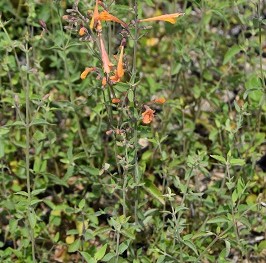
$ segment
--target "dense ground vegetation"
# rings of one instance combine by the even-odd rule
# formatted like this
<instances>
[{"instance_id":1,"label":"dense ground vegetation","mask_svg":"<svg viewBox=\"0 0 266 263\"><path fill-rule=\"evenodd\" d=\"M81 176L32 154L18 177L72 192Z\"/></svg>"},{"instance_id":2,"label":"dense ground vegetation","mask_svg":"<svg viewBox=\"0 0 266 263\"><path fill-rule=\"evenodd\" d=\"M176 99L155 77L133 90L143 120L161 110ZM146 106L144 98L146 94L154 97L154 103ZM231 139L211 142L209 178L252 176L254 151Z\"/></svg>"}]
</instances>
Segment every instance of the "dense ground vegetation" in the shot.
<instances>
[{"instance_id":1,"label":"dense ground vegetation","mask_svg":"<svg viewBox=\"0 0 266 263\"><path fill-rule=\"evenodd\" d=\"M139 263L158 262L266 262L266 192L265 188L266 154L266 90L265 65L266 49L265 28L266 6L265 1L226 0L222 1L204 0L142 0L69 1L14 0L0 2L0 194L0 262L130 262ZM166 21L152 21L144 19L178 12L182 13L173 24ZM97 18L96 3L100 12L106 11L114 16Z\"/></svg>"}]
</instances>

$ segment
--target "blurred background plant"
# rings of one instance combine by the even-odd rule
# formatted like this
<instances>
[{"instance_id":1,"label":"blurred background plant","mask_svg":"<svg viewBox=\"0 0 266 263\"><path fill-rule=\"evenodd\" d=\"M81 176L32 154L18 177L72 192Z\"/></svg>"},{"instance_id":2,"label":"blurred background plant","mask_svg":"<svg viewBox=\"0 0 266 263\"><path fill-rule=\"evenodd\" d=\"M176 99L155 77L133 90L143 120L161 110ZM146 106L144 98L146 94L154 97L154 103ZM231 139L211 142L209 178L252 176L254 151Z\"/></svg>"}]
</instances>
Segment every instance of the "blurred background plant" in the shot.
<instances>
[{"instance_id":1,"label":"blurred background plant","mask_svg":"<svg viewBox=\"0 0 266 263\"><path fill-rule=\"evenodd\" d=\"M265 1L240 1L180 0L170 1L152 0L138 1L138 19L179 12L186 13L173 25L163 22L139 23L138 38L134 40L135 1L102 1L111 14L131 25L124 56L125 77L114 86L117 99L126 98L125 104L113 104L109 96L110 87L102 88L100 80L90 73L84 81L79 76L87 66L102 67L95 45L90 39L90 20L96 1L0 1L1 18L0 27L0 97L0 154L1 206L0 258L2 262L233 262L264 262L266 245L265 236L265 173L266 167L265 126L265 20L266 12ZM124 28L119 23L103 22L106 47L110 58L119 53ZM74 22L72 28L62 17L69 14L65 10L77 8L89 22L82 24ZM155 110L154 120L147 126L140 123L145 104ZM88 29L87 40L79 34L81 25ZM149 103L159 98L166 98L164 105ZM117 132L123 128L130 129L129 134ZM110 123L111 113L117 126L112 127ZM131 72L135 56L135 71Z\"/></svg>"}]
</instances>

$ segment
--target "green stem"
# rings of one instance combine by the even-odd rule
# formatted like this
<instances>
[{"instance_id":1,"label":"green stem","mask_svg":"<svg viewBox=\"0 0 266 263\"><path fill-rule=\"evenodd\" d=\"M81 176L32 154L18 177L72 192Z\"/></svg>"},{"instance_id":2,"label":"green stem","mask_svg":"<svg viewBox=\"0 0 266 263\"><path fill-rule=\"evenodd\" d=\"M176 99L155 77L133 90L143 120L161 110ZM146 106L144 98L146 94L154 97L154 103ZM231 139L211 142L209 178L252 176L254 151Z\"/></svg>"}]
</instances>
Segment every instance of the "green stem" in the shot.
<instances>
[{"instance_id":1,"label":"green stem","mask_svg":"<svg viewBox=\"0 0 266 263\"><path fill-rule=\"evenodd\" d=\"M260 72L262 84L265 92L266 92L266 85L264 79L263 67L262 56L262 51L263 53L262 48L263 50L262 41L262 27L261 18L262 20L261 15L261 1L259 0L258 3L258 8L259 24L259 39L260 55L260 59L259 57L260 65Z\"/></svg>"},{"instance_id":2,"label":"green stem","mask_svg":"<svg viewBox=\"0 0 266 263\"><path fill-rule=\"evenodd\" d=\"M118 230L116 238L116 263L118 263L119 255L119 249L120 237L120 233Z\"/></svg>"},{"instance_id":3,"label":"green stem","mask_svg":"<svg viewBox=\"0 0 266 263\"><path fill-rule=\"evenodd\" d=\"M26 176L27 184L28 202L28 206L27 215L29 223L29 229L31 241L32 252L32 256L33 262L36 262L35 253L35 245L34 230L30 222L30 215L32 211L31 204L31 199L32 199L31 194L31 190L30 169L30 92L29 79L29 75L28 71L30 66L29 56L29 52L28 43L26 43L26 51L25 49L26 57L26 65L27 69L26 80L25 92L26 108L26 117L25 121L26 131L26 154L25 152L26 158Z\"/></svg>"},{"instance_id":4,"label":"green stem","mask_svg":"<svg viewBox=\"0 0 266 263\"><path fill-rule=\"evenodd\" d=\"M138 222L138 218L137 213L139 199L138 201L138 188L137 184L138 184L140 180L139 176L138 157L137 155L138 151L137 152L138 144L138 135L137 137L138 121L136 117L134 112L134 132L133 136L134 140L134 151L135 149L134 158L134 177L136 186L135 187L135 196L134 213L135 221L136 225ZM136 73L137 57L137 53L138 33L138 1L136 0L134 1L135 21L134 41L133 54L133 63L131 80L130 81L133 86L134 102L134 108L135 110L137 105L136 93L137 85L135 85Z\"/></svg>"}]
</instances>

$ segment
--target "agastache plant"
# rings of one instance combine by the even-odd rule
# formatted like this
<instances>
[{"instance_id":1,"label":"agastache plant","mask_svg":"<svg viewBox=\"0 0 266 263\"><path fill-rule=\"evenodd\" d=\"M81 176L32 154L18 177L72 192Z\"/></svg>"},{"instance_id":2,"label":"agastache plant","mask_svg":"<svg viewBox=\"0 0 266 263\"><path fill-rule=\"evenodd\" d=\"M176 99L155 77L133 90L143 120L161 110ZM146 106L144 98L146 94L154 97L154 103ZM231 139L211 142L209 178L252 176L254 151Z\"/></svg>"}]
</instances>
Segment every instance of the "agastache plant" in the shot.
<instances>
[{"instance_id":1,"label":"agastache plant","mask_svg":"<svg viewBox=\"0 0 266 263\"><path fill-rule=\"evenodd\" d=\"M184 15L183 13L166 14L149 18L138 19L137 4L136 0L133 9L135 13L135 19L132 21L125 21L111 13L103 1L96 0L93 12L89 11L84 17L79 11L77 5L66 12L70 13L62 18L69 23L67 29L71 27L79 34L80 40L94 42L93 49L101 67L88 65L80 75L82 81L90 77L96 77L103 92L108 119L109 128L106 132L107 137L112 135L116 142L114 147L121 146L123 150L118 151L115 149L116 156L115 157L119 175L123 178L123 184L121 188L123 192L123 215L126 216L128 207L131 204L126 205L126 199L131 197L126 197L126 192L129 196L128 187L129 177L130 173L134 174L136 189L140 182L140 174L138 166L138 131L142 125L150 125L153 121L155 117L155 110L151 108L153 104L164 104L167 100L162 97L156 98L151 101L139 103L137 96L137 87L139 82L136 81L136 69L137 43L139 39L140 24L158 21L164 21L173 24L176 22L178 17ZM121 29L119 34L120 42L117 52L117 56L111 58L107 50L106 40L108 37L104 35L104 27L108 26L108 23L117 23ZM131 40L134 42L133 53L132 66L126 64L127 42ZM124 82L130 77L130 82L126 82L128 86L128 91L116 94L115 86L119 83ZM134 209L135 222L138 222L137 216L138 202L138 190L136 190L130 200L135 200ZM104 92L108 93L108 99L105 98ZM132 158L129 157L131 151Z\"/></svg>"}]
</instances>

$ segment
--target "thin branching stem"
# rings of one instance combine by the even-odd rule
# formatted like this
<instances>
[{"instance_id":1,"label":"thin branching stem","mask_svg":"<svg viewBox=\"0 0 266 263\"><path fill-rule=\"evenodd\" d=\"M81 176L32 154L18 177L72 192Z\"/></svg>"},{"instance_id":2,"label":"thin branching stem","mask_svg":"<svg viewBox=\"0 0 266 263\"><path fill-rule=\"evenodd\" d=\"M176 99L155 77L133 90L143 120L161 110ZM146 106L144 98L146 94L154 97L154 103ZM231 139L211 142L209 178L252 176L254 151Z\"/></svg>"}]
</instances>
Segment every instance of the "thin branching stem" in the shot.
<instances>
[{"instance_id":1,"label":"thin branching stem","mask_svg":"<svg viewBox=\"0 0 266 263\"><path fill-rule=\"evenodd\" d=\"M134 98L133 97L134 104L134 108L136 111L137 107L137 102L136 93L137 85L134 85L135 84L136 76L137 56L137 52L138 36L139 38L138 31L138 1L136 0L134 2L135 23L134 37L133 58L133 62L131 79L131 83L133 86L133 90ZM133 135L134 139L134 177L136 186L135 189L135 197L134 212L135 222L137 225L138 221L138 217L137 212L139 199L138 201L138 186L137 186L140 180L139 176L138 157L137 155L138 141L137 127L138 121L135 115L136 115L134 111L134 131Z\"/></svg>"},{"instance_id":2,"label":"thin branching stem","mask_svg":"<svg viewBox=\"0 0 266 263\"><path fill-rule=\"evenodd\" d=\"M35 253L35 245L34 230L30 220L31 215L32 211L31 202L32 198L31 193L31 189L30 168L30 99L29 70L30 66L29 53L30 51L28 47L28 43L26 43L25 51L26 59L26 67L27 71L26 78L25 92L26 108L25 129L26 127L26 148L25 152L26 164L26 177L27 183L28 203L28 207L27 214L29 223L29 227L31 242L32 252L32 256L33 262L36 262Z\"/></svg>"}]
</instances>

